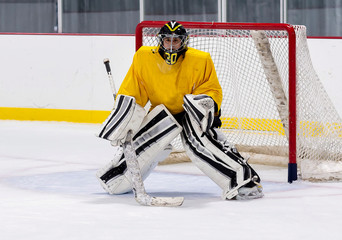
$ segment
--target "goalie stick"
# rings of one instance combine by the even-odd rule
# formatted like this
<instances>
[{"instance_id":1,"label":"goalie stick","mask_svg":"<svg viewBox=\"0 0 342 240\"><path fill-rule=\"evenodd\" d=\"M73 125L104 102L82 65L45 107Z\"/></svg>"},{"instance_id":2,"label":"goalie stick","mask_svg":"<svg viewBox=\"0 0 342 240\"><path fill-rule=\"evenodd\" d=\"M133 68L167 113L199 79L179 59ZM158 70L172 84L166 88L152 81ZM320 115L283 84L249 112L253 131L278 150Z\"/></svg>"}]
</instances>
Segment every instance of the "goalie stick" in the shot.
<instances>
[{"instance_id":1,"label":"goalie stick","mask_svg":"<svg viewBox=\"0 0 342 240\"><path fill-rule=\"evenodd\" d=\"M139 164L136 156L135 151L132 145L132 134L130 130L127 135L125 142L123 145L123 149L125 157L128 170L131 176L132 186L134 194L135 200L140 204L146 206L181 206L184 200L184 197L153 197L147 194L144 185L140 170ZM103 60L105 65L114 99L115 101L116 95L116 90L110 67L110 62L108 58Z\"/></svg>"}]
</instances>

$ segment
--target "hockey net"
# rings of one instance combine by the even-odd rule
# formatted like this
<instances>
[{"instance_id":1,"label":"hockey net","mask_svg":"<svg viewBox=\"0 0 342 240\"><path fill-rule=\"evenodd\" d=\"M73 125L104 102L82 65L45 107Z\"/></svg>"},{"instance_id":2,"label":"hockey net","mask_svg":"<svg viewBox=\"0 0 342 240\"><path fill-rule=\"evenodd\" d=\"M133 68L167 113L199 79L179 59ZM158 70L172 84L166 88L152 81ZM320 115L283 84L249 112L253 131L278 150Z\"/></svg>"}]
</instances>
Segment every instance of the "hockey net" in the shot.
<instances>
[{"instance_id":1,"label":"hockey net","mask_svg":"<svg viewBox=\"0 0 342 240\"><path fill-rule=\"evenodd\" d=\"M297 166L300 178L308 180L331 180L342 179L342 133L341 129L342 121L324 89L312 66L307 43L305 26L294 26L287 24L261 24L205 23L183 22L183 26L187 29L190 39L188 46L210 53L214 63L219 80L223 90L222 115L222 123L221 131L227 135L230 142L236 145L239 151L253 163L289 166L289 183L297 179ZM156 35L165 22L152 22L146 21L139 24L136 31L136 38L137 50L141 45L150 46L158 46ZM167 161L175 162L188 160L182 146L180 138L173 140L174 152Z\"/></svg>"}]
</instances>

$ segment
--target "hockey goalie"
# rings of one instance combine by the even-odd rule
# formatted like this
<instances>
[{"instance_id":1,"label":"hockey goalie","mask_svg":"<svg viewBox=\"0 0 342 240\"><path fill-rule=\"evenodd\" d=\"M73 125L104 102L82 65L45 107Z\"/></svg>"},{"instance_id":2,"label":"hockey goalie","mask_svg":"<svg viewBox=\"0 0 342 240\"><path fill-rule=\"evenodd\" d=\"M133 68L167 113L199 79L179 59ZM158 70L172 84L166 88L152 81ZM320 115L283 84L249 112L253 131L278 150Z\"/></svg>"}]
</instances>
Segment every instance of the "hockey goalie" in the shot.
<instances>
[{"instance_id":1,"label":"hockey goalie","mask_svg":"<svg viewBox=\"0 0 342 240\"><path fill-rule=\"evenodd\" d=\"M143 46L135 53L132 64L119 89L114 108L110 115L100 128L99 137L110 141L113 146L117 148L116 154L111 162L97 172L97 177L105 190L111 194L121 194L132 190L132 182L125 159L122 146L125 141L128 132L133 133L132 144L135 151L142 178L145 179L158 163L168 157L172 150L171 141L180 133L187 154L193 163L219 186L223 190L222 199L251 199L263 197L262 189L259 176L240 154L233 145L228 142L224 134L218 129L221 125L220 116L220 109L222 98L222 92L210 54L188 47L189 37L184 27L176 21L171 21L163 26L158 33L159 45L155 47ZM151 104L150 110L146 113L144 107L149 100Z\"/></svg>"}]
</instances>

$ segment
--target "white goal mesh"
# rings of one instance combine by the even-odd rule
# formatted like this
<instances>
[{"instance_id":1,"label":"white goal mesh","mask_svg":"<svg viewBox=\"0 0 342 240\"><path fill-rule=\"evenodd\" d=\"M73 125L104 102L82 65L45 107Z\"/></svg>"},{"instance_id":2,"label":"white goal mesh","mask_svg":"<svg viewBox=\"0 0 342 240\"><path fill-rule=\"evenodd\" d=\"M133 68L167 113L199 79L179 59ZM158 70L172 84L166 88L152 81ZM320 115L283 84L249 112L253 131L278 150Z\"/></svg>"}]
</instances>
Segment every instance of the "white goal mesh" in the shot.
<instances>
[{"instance_id":1,"label":"white goal mesh","mask_svg":"<svg viewBox=\"0 0 342 240\"><path fill-rule=\"evenodd\" d=\"M306 28L302 26L292 26L286 24L286 28L279 29L280 24L274 24L274 30L271 24L216 24L201 23L193 24L183 23L187 30L190 37L189 46L210 53L214 63L219 80L223 90L222 115L221 119L223 124L221 129L228 137L229 141L235 144L240 152L249 156L252 162L271 164L287 164L291 151L296 153L295 160L299 165L301 179L322 180L342 179L342 143L341 120L317 76L312 66L306 39ZM137 45L158 46L156 35L164 22L157 23L142 22L140 26L141 32L137 31ZM177 139L172 143L176 151L182 152L181 140ZM296 81L291 82L291 72L289 67L292 63L294 67ZM288 104L292 94L291 87L297 91L292 99L296 99L292 106ZM295 37L290 41L288 28L294 29ZM295 131L288 131L288 127L295 118L294 127ZM290 140L292 150L288 143L291 138L297 141ZM291 56L291 51L296 54Z\"/></svg>"}]
</instances>

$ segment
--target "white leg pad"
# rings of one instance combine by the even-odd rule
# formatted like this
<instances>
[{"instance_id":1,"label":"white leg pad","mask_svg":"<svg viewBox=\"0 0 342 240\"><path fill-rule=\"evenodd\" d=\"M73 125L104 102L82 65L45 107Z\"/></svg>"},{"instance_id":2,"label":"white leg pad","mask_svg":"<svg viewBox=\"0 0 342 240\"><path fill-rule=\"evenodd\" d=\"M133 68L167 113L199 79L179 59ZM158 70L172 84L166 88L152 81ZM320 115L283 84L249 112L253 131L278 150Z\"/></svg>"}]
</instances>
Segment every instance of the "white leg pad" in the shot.
<instances>
[{"instance_id":1,"label":"white leg pad","mask_svg":"<svg viewBox=\"0 0 342 240\"><path fill-rule=\"evenodd\" d=\"M140 128L133 138L133 146L135 150L140 167L143 179L145 179L156 166L158 162L162 161L171 153L172 149L170 142L182 131L182 127L178 123L163 105L159 105L150 112L145 118ZM104 189L111 194L118 194L131 191L131 180L123 154L121 152L120 156L114 159L106 166L98 171L96 175Z\"/></svg>"},{"instance_id":2,"label":"white leg pad","mask_svg":"<svg viewBox=\"0 0 342 240\"><path fill-rule=\"evenodd\" d=\"M105 166L101 169L97 171L96 176L104 190L110 194L121 194L129 192L132 190L131 183L131 178L127 170L127 166L124 157L120 155L120 158L115 158ZM152 170L156 167L158 163L162 161L169 156L172 150L172 146L170 145L160 152L158 154L155 158L148 161L143 162L138 158L139 165L142 165L141 171L143 179L146 179Z\"/></svg>"},{"instance_id":3,"label":"white leg pad","mask_svg":"<svg viewBox=\"0 0 342 240\"><path fill-rule=\"evenodd\" d=\"M181 135L183 144L187 154L197 167L215 182L223 190L222 199L231 199L238 195L238 189L251 181L251 169L245 164L244 159L240 157L232 152L225 152L222 144L221 144L216 140L212 138L207 134L204 134L194 118L193 120L190 115L186 114L183 124L183 131Z\"/></svg>"}]
</instances>

